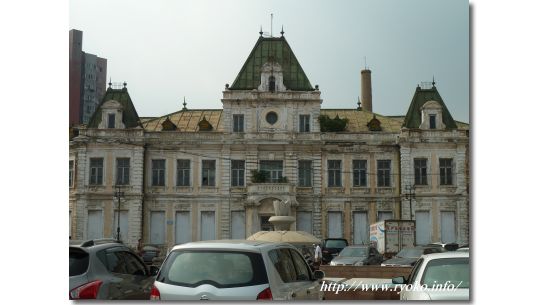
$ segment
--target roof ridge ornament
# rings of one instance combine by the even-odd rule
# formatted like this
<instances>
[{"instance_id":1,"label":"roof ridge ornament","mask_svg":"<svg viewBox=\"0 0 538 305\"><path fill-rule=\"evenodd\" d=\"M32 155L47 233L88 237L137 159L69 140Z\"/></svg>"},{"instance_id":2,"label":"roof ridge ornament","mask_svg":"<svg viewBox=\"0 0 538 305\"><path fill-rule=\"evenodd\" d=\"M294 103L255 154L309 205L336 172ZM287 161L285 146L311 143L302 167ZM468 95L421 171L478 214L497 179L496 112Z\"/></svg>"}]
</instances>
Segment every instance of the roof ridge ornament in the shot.
<instances>
[{"instance_id":1,"label":"roof ridge ornament","mask_svg":"<svg viewBox=\"0 0 538 305\"><path fill-rule=\"evenodd\" d=\"M285 36L284 35L283 24L282 27L280 34L281 32L281 37Z\"/></svg>"},{"instance_id":2,"label":"roof ridge ornament","mask_svg":"<svg viewBox=\"0 0 538 305\"><path fill-rule=\"evenodd\" d=\"M185 97L184 95L184 99L182 111L186 111L187 109L186 104L187 106L186 100L185 102Z\"/></svg>"}]
</instances>

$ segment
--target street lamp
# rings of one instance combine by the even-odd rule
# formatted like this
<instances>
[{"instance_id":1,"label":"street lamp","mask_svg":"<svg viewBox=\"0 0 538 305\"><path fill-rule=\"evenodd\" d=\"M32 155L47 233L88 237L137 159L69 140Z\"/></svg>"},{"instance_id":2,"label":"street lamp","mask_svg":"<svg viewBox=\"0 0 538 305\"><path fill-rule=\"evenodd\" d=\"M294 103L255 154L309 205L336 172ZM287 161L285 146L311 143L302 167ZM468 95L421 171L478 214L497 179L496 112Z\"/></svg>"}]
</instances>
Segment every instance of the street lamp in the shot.
<instances>
[{"instance_id":1,"label":"street lamp","mask_svg":"<svg viewBox=\"0 0 538 305\"><path fill-rule=\"evenodd\" d=\"M117 240L119 243L120 239L120 220L121 202L121 198L124 197L124 193L121 189L121 185L116 185L115 187L116 191L114 193L114 197L118 199L118 207L117 212L118 216L117 229Z\"/></svg>"},{"instance_id":2,"label":"street lamp","mask_svg":"<svg viewBox=\"0 0 538 305\"><path fill-rule=\"evenodd\" d=\"M408 199L409 201L410 218L412 221L412 199L416 198L415 197L415 186L413 185L406 185L405 188L405 199Z\"/></svg>"}]
</instances>

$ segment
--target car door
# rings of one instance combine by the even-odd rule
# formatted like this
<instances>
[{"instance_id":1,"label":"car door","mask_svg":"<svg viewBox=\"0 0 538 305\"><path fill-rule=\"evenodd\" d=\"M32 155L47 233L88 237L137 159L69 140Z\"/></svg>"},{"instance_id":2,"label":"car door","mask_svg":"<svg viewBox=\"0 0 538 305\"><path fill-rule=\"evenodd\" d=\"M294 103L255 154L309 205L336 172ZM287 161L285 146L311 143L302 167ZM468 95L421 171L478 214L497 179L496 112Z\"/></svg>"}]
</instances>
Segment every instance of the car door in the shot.
<instances>
[{"instance_id":1,"label":"car door","mask_svg":"<svg viewBox=\"0 0 538 305\"><path fill-rule=\"evenodd\" d=\"M126 283L126 287L130 287L131 291L129 291L130 299L143 300L149 300L152 282L153 282L153 277L151 276L141 260L133 253L126 251L124 251L119 253L125 261L126 270L129 275L125 278L130 283Z\"/></svg>"},{"instance_id":2,"label":"car door","mask_svg":"<svg viewBox=\"0 0 538 305\"><path fill-rule=\"evenodd\" d=\"M297 284L296 299L310 299L319 300L320 289L319 284L313 277L312 273L310 269L301 254L297 250L293 249L289 249L293 261L297 276L296 281Z\"/></svg>"}]
</instances>

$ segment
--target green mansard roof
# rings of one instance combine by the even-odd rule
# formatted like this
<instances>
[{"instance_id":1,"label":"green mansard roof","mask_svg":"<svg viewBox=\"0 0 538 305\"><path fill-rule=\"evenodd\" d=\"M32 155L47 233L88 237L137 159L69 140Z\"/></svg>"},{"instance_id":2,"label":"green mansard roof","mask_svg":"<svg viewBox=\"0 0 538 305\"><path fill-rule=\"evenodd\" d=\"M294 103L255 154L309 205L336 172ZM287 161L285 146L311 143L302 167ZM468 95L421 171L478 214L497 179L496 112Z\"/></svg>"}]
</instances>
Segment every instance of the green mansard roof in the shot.
<instances>
[{"instance_id":1,"label":"green mansard roof","mask_svg":"<svg viewBox=\"0 0 538 305\"><path fill-rule=\"evenodd\" d=\"M261 81L261 66L272 59L280 64L283 70L283 81L286 88L290 90L299 91L313 91L314 89L311 85L306 75L289 45L284 37L274 38L265 38L260 36L257 42L243 66L229 90L248 90L257 89Z\"/></svg>"},{"instance_id":2,"label":"green mansard roof","mask_svg":"<svg viewBox=\"0 0 538 305\"><path fill-rule=\"evenodd\" d=\"M424 89L417 85L416 91L404 120L402 127L411 128L419 128L421 121L421 109L423 105L427 102L432 100L438 102L442 107L442 114L443 122L447 129L457 129L458 127L455 122L435 86L433 86L429 89Z\"/></svg>"},{"instance_id":3,"label":"green mansard roof","mask_svg":"<svg viewBox=\"0 0 538 305\"><path fill-rule=\"evenodd\" d=\"M113 89L109 87L106 92L101 102L94 113L90 120L88 124L88 128L97 128L101 122L102 116L101 108L104 103L110 100L114 100L120 103L123 109L123 113L122 120L126 128L135 128L141 126L140 119L133 104L129 94L126 87L119 89Z\"/></svg>"}]
</instances>

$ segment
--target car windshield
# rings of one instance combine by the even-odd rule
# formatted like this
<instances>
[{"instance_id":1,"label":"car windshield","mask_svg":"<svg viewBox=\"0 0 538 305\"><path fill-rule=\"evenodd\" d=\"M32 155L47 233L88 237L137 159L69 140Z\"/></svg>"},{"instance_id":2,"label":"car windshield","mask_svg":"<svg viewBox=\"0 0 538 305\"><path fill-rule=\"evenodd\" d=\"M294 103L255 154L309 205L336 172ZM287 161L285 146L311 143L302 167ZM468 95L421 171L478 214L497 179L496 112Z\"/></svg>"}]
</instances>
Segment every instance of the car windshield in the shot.
<instances>
[{"instance_id":1,"label":"car windshield","mask_svg":"<svg viewBox=\"0 0 538 305\"><path fill-rule=\"evenodd\" d=\"M344 248L340 253L340 256L351 257L363 257L367 256L368 252L368 248L363 247L359 248L358 248L346 247L348 248Z\"/></svg>"},{"instance_id":2,"label":"car windshield","mask_svg":"<svg viewBox=\"0 0 538 305\"><path fill-rule=\"evenodd\" d=\"M325 248L343 248L347 246L346 242L343 240L327 240L325 246Z\"/></svg>"},{"instance_id":3,"label":"car windshield","mask_svg":"<svg viewBox=\"0 0 538 305\"><path fill-rule=\"evenodd\" d=\"M157 280L163 282L180 286L195 287L204 284L209 284L219 288L225 288L256 285L267 283L267 277L261 255L256 253L242 252L200 250L185 251L173 251L167 259Z\"/></svg>"},{"instance_id":4,"label":"car windshield","mask_svg":"<svg viewBox=\"0 0 538 305\"><path fill-rule=\"evenodd\" d=\"M452 284L458 288L469 288L469 259L466 257L461 257L459 258L450 258L436 259L429 262L426 266L422 277L421 284L430 288L443 287L446 285Z\"/></svg>"},{"instance_id":5,"label":"car windshield","mask_svg":"<svg viewBox=\"0 0 538 305\"><path fill-rule=\"evenodd\" d=\"M419 258L423 253L423 249L421 248L405 248L396 254L397 257L408 258Z\"/></svg>"}]
</instances>

